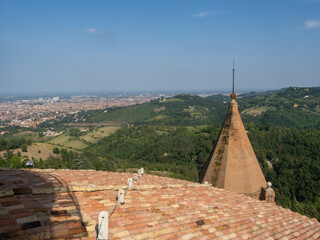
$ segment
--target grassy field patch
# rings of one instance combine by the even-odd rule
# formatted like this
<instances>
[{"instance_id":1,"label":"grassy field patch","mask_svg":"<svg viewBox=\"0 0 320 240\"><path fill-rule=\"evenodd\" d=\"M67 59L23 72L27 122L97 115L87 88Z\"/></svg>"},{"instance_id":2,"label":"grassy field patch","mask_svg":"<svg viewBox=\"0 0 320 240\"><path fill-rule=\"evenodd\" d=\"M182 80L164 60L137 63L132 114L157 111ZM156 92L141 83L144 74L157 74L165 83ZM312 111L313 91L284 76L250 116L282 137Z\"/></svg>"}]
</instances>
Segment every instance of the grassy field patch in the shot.
<instances>
[{"instance_id":1,"label":"grassy field patch","mask_svg":"<svg viewBox=\"0 0 320 240\"><path fill-rule=\"evenodd\" d=\"M158 115L158 116L148 119L147 122L150 122L164 119L167 117L164 115Z\"/></svg>"},{"instance_id":2,"label":"grassy field patch","mask_svg":"<svg viewBox=\"0 0 320 240\"><path fill-rule=\"evenodd\" d=\"M48 143L57 145L69 148L75 149L79 149L79 150L83 149L87 147L87 144L86 144L80 140L79 140L75 137L70 136L66 134L63 134L49 141Z\"/></svg>"},{"instance_id":3,"label":"grassy field patch","mask_svg":"<svg viewBox=\"0 0 320 240\"><path fill-rule=\"evenodd\" d=\"M255 108L257 107L250 108L243 111L242 110L242 114L245 114L255 116L261 115L262 113L267 111L268 110L276 110L276 108L274 107L269 107L263 106L265 107L261 107Z\"/></svg>"},{"instance_id":4,"label":"grassy field patch","mask_svg":"<svg viewBox=\"0 0 320 240\"><path fill-rule=\"evenodd\" d=\"M209 126L207 125L201 125L199 126L191 126L185 127L190 131L194 131L194 132L205 128Z\"/></svg>"},{"instance_id":5,"label":"grassy field patch","mask_svg":"<svg viewBox=\"0 0 320 240\"><path fill-rule=\"evenodd\" d=\"M160 103L177 102L182 102L183 100L182 99L174 98L168 98L170 99L161 100Z\"/></svg>"},{"instance_id":6,"label":"grassy field patch","mask_svg":"<svg viewBox=\"0 0 320 240\"><path fill-rule=\"evenodd\" d=\"M31 160L33 156L35 159L39 159L41 158L44 160L51 156L55 156L56 157L57 155L53 153L53 148L57 147L57 146L52 145L47 143L35 143L30 146L27 146L27 152L22 152L21 148L19 148L11 150L14 154L17 154L17 152L21 152L21 156L23 157L26 156ZM2 155L7 151L2 151L1 153L0 151L0 156L4 156ZM59 147L57 148L61 149L61 147Z\"/></svg>"},{"instance_id":7,"label":"grassy field patch","mask_svg":"<svg viewBox=\"0 0 320 240\"><path fill-rule=\"evenodd\" d=\"M107 127L102 127L95 130L94 131L89 133L85 135L80 137L80 139L82 139L88 142L95 143L99 141L101 139L108 136L113 133L121 127L117 126L105 126Z\"/></svg>"},{"instance_id":8,"label":"grassy field patch","mask_svg":"<svg viewBox=\"0 0 320 240\"><path fill-rule=\"evenodd\" d=\"M72 127L95 127L112 126L120 126L124 124L125 124L125 122L119 121L100 121L98 122L90 122L72 123L66 123L65 125ZM103 114L105 113L101 113L99 114Z\"/></svg>"},{"instance_id":9,"label":"grassy field patch","mask_svg":"<svg viewBox=\"0 0 320 240\"><path fill-rule=\"evenodd\" d=\"M15 134L13 134L13 137L21 137L32 140L34 142L44 141L44 142L49 140L55 137L53 136L47 136L39 137L39 132L27 131L23 131Z\"/></svg>"}]
</instances>

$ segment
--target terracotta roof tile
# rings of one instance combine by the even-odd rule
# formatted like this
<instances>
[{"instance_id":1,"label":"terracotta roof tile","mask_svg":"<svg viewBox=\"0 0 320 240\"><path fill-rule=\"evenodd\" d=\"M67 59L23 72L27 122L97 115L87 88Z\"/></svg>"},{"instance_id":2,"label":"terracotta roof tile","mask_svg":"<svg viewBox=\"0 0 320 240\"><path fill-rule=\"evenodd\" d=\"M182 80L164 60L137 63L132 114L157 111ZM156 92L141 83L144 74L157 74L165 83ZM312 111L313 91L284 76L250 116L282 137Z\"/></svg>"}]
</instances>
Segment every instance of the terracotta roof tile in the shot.
<instances>
[{"instance_id":1,"label":"terracotta roof tile","mask_svg":"<svg viewBox=\"0 0 320 240\"><path fill-rule=\"evenodd\" d=\"M191 183L186 181L149 175L143 175L126 194L124 205L119 204L112 214L109 220L109 239L287 239L318 239L320 235L320 225L317 221L272 204L253 199L247 196L201 184ZM79 170L2 170L0 174L0 225L0 237L7 239L25 239L26 234L31 239L64 239L69 238L96 239L96 228L99 212L110 210L117 201L118 189L127 187L127 179L133 177L133 173L116 173Z\"/></svg>"}]
</instances>

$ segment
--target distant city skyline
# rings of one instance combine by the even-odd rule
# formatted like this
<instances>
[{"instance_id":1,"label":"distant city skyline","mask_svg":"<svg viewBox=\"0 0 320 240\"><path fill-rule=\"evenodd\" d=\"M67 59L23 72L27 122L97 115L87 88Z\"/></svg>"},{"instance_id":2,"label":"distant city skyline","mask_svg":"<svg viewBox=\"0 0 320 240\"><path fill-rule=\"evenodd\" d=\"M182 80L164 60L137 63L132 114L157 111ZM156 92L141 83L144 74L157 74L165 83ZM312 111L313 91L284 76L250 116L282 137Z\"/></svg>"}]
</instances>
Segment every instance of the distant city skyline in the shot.
<instances>
[{"instance_id":1,"label":"distant city skyline","mask_svg":"<svg viewBox=\"0 0 320 240\"><path fill-rule=\"evenodd\" d=\"M0 94L71 92L158 91L226 91L232 87L232 61L235 60L235 92L250 90L271 90L289 87L311 87L320 86L320 0L315 0L253 1L255 0L231 1L188 0L164 1L107 1L103 0L89 1L76 0L64 1L43 1L37 0L23 1L0 0Z\"/></svg>"}]
</instances>

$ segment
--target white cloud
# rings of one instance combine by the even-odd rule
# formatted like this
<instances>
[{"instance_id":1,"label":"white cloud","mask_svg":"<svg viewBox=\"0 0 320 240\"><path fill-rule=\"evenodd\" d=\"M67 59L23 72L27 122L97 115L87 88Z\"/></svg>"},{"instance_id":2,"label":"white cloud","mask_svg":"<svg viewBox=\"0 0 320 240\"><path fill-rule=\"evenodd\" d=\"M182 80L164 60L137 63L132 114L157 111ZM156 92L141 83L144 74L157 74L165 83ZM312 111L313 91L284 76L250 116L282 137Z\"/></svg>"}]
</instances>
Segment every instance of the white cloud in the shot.
<instances>
[{"instance_id":1,"label":"white cloud","mask_svg":"<svg viewBox=\"0 0 320 240\"><path fill-rule=\"evenodd\" d=\"M315 28L320 27L320 21L318 20L309 20L304 22L306 30L307 29L311 29Z\"/></svg>"},{"instance_id":2,"label":"white cloud","mask_svg":"<svg viewBox=\"0 0 320 240\"><path fill-rule=\"evenodd\" d=\"M86 28L88 29L84 29L84 31L89 33L96 34L101 34L103 33L94 28Z\"/></svg>"},{"instance_id":3,"label":"white cloud","mask_svg":"<svg viewBox=\"0 0 320 240\"><path fill-rule=\"evenodd\" d=\"M197 14L193 15L195 18L201 18L212 15L218 12L214 12L212 11L210 12L206 11L202 11Z\"/></svg>"}]
</instances>

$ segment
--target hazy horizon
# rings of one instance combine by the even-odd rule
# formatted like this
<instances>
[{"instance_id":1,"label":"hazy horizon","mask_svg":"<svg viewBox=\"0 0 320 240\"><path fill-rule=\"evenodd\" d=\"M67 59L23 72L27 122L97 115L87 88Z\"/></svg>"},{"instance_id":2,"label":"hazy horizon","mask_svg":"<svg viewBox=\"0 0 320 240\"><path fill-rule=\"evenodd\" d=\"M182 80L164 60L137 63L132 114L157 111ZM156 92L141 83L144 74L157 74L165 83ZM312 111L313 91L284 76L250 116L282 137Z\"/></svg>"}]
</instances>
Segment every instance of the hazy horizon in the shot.
<instances>
[{"instance_id":1,"label":"hazy horizon","mask_svg":"<svg viewBox=\"0 0 320 240\"><path fill-rule=\"evenodd\" d=\"M132 94L137 94L142 93L140 94L153 93L184 93L188 94L197 93L197 94L202 93L222 93L224 94L231 93L232 89L231 87L228 89L178 89L174 90L166 89L147 89L141 90L137 89L127 90L123 89L123 90L68 90L40 90L36 91L32 90L23 91L12 91L2 92L0 89L0 96L21 95L55 95L59 94L63 95L72 94L121 94L125 93ZM238 93L256 92L260 92L275 91L292 87L303 88L307 88L320 87L320 84L312 86L304 86L287 86L279 88L266 88L262 89L256 88L245 88L237 89L235 86L235 92Z\"/></svg>"},{"instance_id":2,"label":"hazy horizon","mask_svg":"<svg viewBox=\"0 0 320 240\"><path fill-rule=\"evenodd\" d=\"M236 74L236 91L240 92L248 89L253 91L274 90L289 87L315 87L320 85L319 65L320 61L320 1L316 0L256 1L252 0L240 1L179 0L175 1L94 1L40 1L36 0L20 1L1 0L0 8L0 94L21 94L67 92L119 92L178 91L182 92L225 91L231 90L232 72L232 61L235 60Z\"/></svg>"},{"instance_id":3,"label":"hazy horizon","mask_svg":"<svg viewBox=\"0 0 320 240\"><path fill-rule=\"evenodd\" d=\"M83 95L92 96L105 97L109 95L112 96L117 96L121 95L126 96L138 96L139 94L146 95L148 94L153 95L158 95L162 94L171 95L187 94L194 95L207 94L212 95L217 94L228 95L231 93L231 89L219 90L207 90L136 90L124 91L126 90L119 91L113 90L115 91L106 91L102 90L98 91L55 91L49 92L51 91L35 92L12 92L4 93L0 92L0 97L28 97L32 98L43 97L51 97L58 96L62 97L77 96ZM289 86L289 87L278 89L241 89L234 91L239 95L251 92L264 92L277 91L291 87L304 88L311 88L308 86ZM314 87L319 88L320 86L316 86Z\"/></svg>"}]
</instances>

